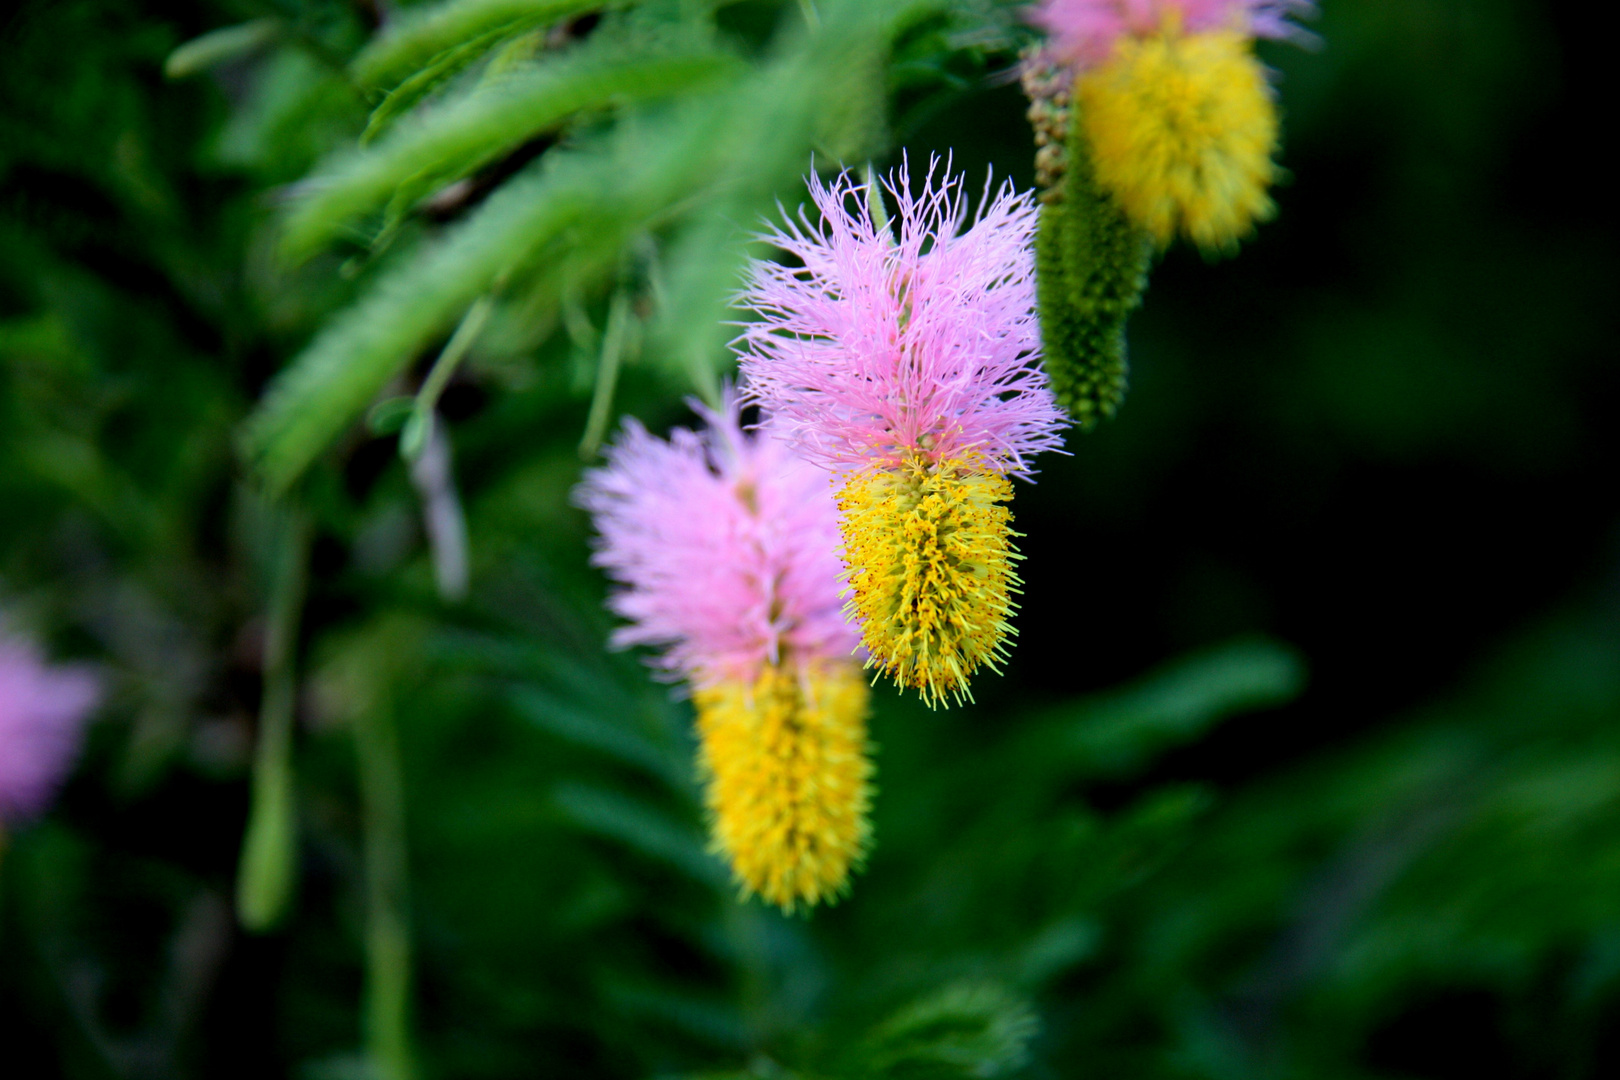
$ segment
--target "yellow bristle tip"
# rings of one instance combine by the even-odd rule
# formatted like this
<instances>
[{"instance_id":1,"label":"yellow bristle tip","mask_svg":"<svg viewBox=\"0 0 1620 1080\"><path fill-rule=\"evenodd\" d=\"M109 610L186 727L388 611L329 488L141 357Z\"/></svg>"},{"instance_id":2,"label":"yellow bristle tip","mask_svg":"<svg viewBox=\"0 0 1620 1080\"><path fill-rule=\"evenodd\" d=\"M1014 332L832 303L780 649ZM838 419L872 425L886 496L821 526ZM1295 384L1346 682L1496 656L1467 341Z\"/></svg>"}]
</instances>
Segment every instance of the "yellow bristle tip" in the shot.
<instances>
[{"instance_id":1,"label":"yellow bristle tip","mask_svg":"<svg viewBox=\"0 0 1620 1080\"><path fill-rule=\"evenodd\" d=\"M839 494L844 557L849 570L848 612L859 621L872 665L903 686L917 689L929 707L972 701L969 680L982 666L996 671L1013 632L1008 623L1020 581L1012 565L1021 558L1013 544L1012 514L1004 505L1014 494L1008 478L972 454L938 463L915 457L895 466L876 464L849 475Z\"/></svg>"},{"instance_id":2,"label":"yellow bristle tip","mask_svg":"<svg viewBox=\"0 0 1620 1080\"><path fill-rule=\"evenodd\" d=\"M767 667L754 682L728 682L695 690L702 771L714 849L728 859L743 895L756 895L790 913L836 899L847 890L850 872L859 866L870 844L871 767L867 742L868 689L852 664L806 671L785 664Z\"/></svg>"},{"instance_id":3,"label":"yellow bristle tip","mask_svg":"<svg viewBox=\"0 0 1620 1080\"><path fill-rule=\"evenodd\" d=\"M1122 37L1111 60L1077 79L1075 98L1099 183L1112 194L1126 215L1165 246L1178 230L1208 252L1227 250L1275 211L1267 190L1277 171L1271 159L1278 142L1279 120L1263 71L1245 36L1233 30L1182 35L1169 30L1147 38Z\"/></svg>"}]
</instances>

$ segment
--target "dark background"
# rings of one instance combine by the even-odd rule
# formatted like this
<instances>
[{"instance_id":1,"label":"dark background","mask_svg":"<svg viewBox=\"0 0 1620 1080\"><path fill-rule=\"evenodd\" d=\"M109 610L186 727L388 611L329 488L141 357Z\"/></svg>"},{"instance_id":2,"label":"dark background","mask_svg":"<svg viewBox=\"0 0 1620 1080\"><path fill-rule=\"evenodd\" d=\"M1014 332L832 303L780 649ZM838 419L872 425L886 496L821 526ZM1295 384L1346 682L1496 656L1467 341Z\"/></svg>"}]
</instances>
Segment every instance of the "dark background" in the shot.
<instances>
[{"instance_id":1,"label":"dark background","mask_svg":"<svg viewBox=\"0 0 1620 1080\"><path fill-rule=\"evenodd\" d=\"M53 817L10 838L0 864L0 1039L18 1076L358 1076L364 924L354 752L324 672L360 667L397 690L409 808L418 1041L424 1076L747 1074L1143 1077L1599 1077L1620 1062L1620 557L1612 173L1602 168L1606 68L1585 7L1520 0L1325 0L1315 51L1264 43L1285 111L1279 213L1232 259L1168 251L1131 326L1132 392L1119 417L1046 459L1013 504L1027 559L1018 646L1005 678L980 680L978 706L934 714L878 688L878 847L847 901L805 920L738 904L705 860L687 772L686 710L626 657L604 654L603 582L585 566L587 523L567 503L586 406L564 344L542 345L523 371L473 368L445 397L474 544L474 598L458 608L433 599L408 485L390 439L351 435L319 478L300 734L301 890L292 922L264 938L234 930L231 905L260 675L255 533L233 435L270 376L347 293L335 259L286 280L267 271L263 234L278 186L303 174L324 144L296 114L271 135L250 130L252 63L167 83L162 60L187 38L259 11L112 0L35 1L4 15L0 55L0 588L61 653L100 663L117 689ZM896 93L891 163L952 151L957 168L1033 183L1031 134L1002 54L946 96ZM686 420L679 387L632 368L622 402L657 430ZM631 724L662 765L602 742L578 716ZM1283 673L1250 699L1206 687L1250 670ZM939 1046L903 1033L929 1008L953 1016ZM776 6L752 3L729 17L770 22Z\"/></svg>"}]
</instances>

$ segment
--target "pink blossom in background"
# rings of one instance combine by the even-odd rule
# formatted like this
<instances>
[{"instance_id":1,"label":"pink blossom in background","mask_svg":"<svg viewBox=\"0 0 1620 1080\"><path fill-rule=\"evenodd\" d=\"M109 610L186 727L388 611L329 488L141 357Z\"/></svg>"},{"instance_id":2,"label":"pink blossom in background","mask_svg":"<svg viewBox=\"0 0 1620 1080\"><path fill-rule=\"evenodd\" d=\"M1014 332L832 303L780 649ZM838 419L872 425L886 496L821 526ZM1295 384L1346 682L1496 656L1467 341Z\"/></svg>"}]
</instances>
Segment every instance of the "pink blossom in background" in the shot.
<instances>
[{"instance_id":1,"label":"pink blossom in background","mask_svg":"<svg viewBox=\"0 0 1620 1080\"><path fill-rule=\"evenodd\" d=\"M848 659L859 641L842 610L836 509L827 473L800 460L768 427L751 435L741 429L737 395L729 393L722 413L693 404L708 425L702 433L677 428L665 442L630 419L622 436L607 450L607 465L588 472L575 497L593 516L600 538L593 561L625 587L609 600L610 609L630 622L612 636L615 646L648 645L664 649L658 666L702 685L735 678L750 682L763 666L789 653L801 659Z\"/></svg>"},{"instance_id":2,"label":"pink blossom in background","mask_svg":"<svg viewBox=\"0 0 1620 1080\"><path fill-rule=\"evenodd\" d=\"M977 451L998 471L1027 475L1032 455L1061 445L1058 431L1066 422L1041 371L1032 246L1037 215L1032 196L1004 184L992 197L987 183L979 213L965 231L966 207L961 177L943 175L936 160L919 192L912 192L905 165L884 185L898 205L898 238L873 223L866 187L843 172L829 184L812 175L807 182L821 222L792 218L763 237L801 261L800 267L759 260L752 264L742 301L759 315L736 341L747 388L806 457L828 467L847 468L875 460L893 464L915 453L937 461Z\"/></svg>"},{"instance_id":3,"label":"pink blossom in background","mask_svg":"<svg viewBox=\"0 0 1620 1080\"><path fill-rule=\"evenodd\" d=\"M97 683L89 673L78 669L48 666L37 647L0 629L0 825L13 824L36 816L44 810L79 753L84 722L100 697Z\"/></svg>"},{"instance_id":4,"label":"pink blossom in background","mask_svg":"<svg viewBox=\"0 0 1620 1080\"><path fill-rule=\"evenodd\" d=\"M1117 40L1123 35L1144 36L1157 32L1171 19L1184 33L1236 28L1256 38L1297 39L1307 36L1289 17L1313 13L1314 0L1041 0L1029 14L1030 22L1049 34L1048 53L1057 62L1085 67L1107 61Z\"/></svg>"}]
</instances>

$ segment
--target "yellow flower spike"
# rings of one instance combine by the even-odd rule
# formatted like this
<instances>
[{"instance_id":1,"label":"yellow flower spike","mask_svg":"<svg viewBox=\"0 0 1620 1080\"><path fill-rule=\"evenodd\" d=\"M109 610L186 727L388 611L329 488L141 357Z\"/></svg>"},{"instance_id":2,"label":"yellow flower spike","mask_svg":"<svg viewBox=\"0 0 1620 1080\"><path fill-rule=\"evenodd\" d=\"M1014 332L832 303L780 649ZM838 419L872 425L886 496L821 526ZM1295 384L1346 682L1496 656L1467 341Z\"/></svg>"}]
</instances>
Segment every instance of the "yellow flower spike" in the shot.
<instances>
[{"instance_id":1,"label":"yellow flower spike","mask_svg":"<svg viewBox=\"0 0 1620 1080\"><path fill-rule=\"evenodd\" d=\"M861 864L870 843L871 766L867 737L868 687L851 664L805 672L785 663L766 667L753 684L733 681L695 690L702 771L714 848L728 859L744 895L755 894L789 912L835 900L847 890L850 872Z\"/></svg>"},{"instance_id":2,"label":"yellow flower spike","mask_svg":"<svg viewBox=\"0 0 1620 1080\"><path fill-rule=\"evenodd\" d=\"M898 467L874 464L850 474L839 494L844 559L850 569L847 611L859 620L871 667L878 667L904 687L916 688L930 707L972 700L968 681L983 666L997 671L1014 631L1010 624L1020 581L1013 566L1021 557L1013 546L1012 513L1003 505L1014 495L1009 479L971 454L937 463L915 456Z\"/></svg>"},{"instance_id":3,"label":"yellow flower spike","mask_svg":"<svg viewBox=\"0 0 1620 1080\"><path fill-rule=\"evenodd\" d=\"M1074 91L1099 184L1111 192L1127 216L1165 246L1178 230L1208 252L1227 250L1275 211L1267 190L1277 171L1272 161L1279 134L1278 114L1263 71L1244 33L1228 30L1181 35L1171 30L1150 37L1120 37L1108 62L1079 76Z\"/></svg>"}]
</instances>

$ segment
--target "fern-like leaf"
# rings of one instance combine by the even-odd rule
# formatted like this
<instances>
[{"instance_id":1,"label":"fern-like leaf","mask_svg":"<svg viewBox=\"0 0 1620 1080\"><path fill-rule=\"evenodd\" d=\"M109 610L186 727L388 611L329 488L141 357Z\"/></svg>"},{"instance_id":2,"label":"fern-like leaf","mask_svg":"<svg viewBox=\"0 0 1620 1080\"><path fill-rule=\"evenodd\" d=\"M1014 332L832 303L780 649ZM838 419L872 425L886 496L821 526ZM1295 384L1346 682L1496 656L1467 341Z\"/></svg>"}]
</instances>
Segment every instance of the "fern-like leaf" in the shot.
<instances>
[{"instance_id":1,"label":"fern-like leaf","mask_svg":"<svg viewBox=\"0 0 1620 1080\"><path fill-rule=\"evenodd\" d=\"M479 38L498 39L606 7L624 6L624 0L452 0L435 6L416 10L401 16L353 59L349 72L359 86L374 90L387 90L432 64L439 55Z\"/></svg>"},{"instance_id":2,"label":"fern-like leaf","mask_svg":"<svg viewBox=\"0 0 1620 1080\"><path fill-rule=\"evenodd\" d=\"M421 192L470 173L582 110L691 91L735 73L742 62L724 54L708 51L654 56L619 54L606 58L583 52L531 71L502 78L395 131L373 147L347 156L304 184L304 196L288 215L283 236L283 253L292 260L307 257L356 217L387 203L402 187Z\"/></svg>"},{"instance_id":3,"label":"fern-like leaf","mask_svg":"<svg viewBox=\"0 0 1620 1080\"><path fill-rule=\"evenodd\" d=\"M279 491L289 485L338 433L363 412L376 393L436 335L443 333L465 308L541 246L578 220L592 198L597 179L576 173L566 176L535 170L510 182L454 233L406 265L385 277L360 301L334 320L276 381L246 429L246 448L270 489Z\"/></svg>"}]
</instances>

